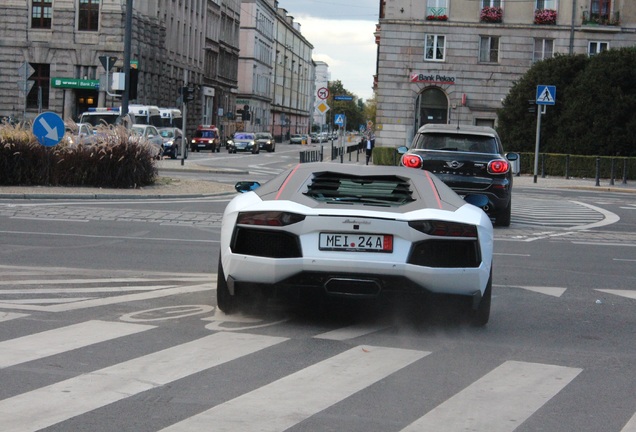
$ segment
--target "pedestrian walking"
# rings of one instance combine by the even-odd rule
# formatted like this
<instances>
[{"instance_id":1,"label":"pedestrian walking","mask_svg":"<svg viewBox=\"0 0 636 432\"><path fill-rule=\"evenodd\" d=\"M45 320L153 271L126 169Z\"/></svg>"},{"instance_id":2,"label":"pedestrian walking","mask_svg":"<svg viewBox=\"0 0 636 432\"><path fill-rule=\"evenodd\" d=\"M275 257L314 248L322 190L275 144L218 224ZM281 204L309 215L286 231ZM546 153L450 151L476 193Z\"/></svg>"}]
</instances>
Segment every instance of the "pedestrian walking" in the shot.
<instances>
[{"instance_id":1,"label":"pedestrian walking","mask_svg":"<svg viewBox=\"0 0 636 432\"><path fill-rule=\"evenodd\" d=\"M368 165L370 160L372 159L372 155L373 149L375 145L375 136L373 128L373 123L370 121L367 122L367 127L364 134L365 140L366 161L366 165Z\"/></svg>"}]
</instances>

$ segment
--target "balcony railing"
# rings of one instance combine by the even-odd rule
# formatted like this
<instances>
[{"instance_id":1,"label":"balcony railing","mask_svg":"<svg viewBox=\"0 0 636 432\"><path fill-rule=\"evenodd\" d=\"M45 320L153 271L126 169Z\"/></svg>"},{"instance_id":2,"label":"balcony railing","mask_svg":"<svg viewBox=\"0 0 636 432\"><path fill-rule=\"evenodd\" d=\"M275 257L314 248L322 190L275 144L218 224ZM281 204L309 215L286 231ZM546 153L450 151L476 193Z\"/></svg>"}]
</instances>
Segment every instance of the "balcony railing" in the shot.
<instances>
[{"instance_id":1,"label":"balcony railing","mask_svg":"<svg viewBox=\"0 0 636 432\"><path fill-rule=\"evenodd\" d=\"M556 24L557 18L557 11L550 9L536 9L534 16L534 24L547 25L552 25Z\"/></svg>"},{"instance_id":2,"label":"balcony railing","mask_svg":"<svg viewBox=\"0 0 636 432\"><path fill-rule=\"evenodd\" d=\"M582 25L597 25L612 26L616 26L620 25L620 19L619 12L607 13L608 14L595 13L591 13L588 11L584 11L582 17Z\"/></svg>"},{"instance_id":3,"label":"balcony railing","mask_svg":"<svg viewBox=\"0 0 636 432\"><path fill-rule=\"evenodd\" d=\"M445 7L427 7L426 12L426 20L433 21L448 21L447 8Z\"/></svg>"},{"instance_id":4,"label":"balcony railing","mask_svg":"<svg viewBox=\"0 0 636 432\"><path fill-rule=\"evenodd\" d=\"M501 23L503 16L503 9L500 7L483 7L480 13L480 22L491 23Z\"/></svg>"}]
</instances>

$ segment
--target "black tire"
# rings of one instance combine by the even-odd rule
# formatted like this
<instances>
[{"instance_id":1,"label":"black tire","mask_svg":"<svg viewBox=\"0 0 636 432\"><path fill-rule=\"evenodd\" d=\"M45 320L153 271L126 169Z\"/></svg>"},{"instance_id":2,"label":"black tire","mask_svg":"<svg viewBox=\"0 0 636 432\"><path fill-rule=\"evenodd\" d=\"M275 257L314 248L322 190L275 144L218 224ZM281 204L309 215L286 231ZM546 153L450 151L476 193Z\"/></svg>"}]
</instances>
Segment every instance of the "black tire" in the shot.
<instances>
[{"instance_id":1,"label":"black tire","mask_svg":"<svg viewBox=\"0 0 636 432\"><path fill-rule=\"evenodd\" d=\"M495 220L495 224L493 225L504 227L509 227L511 223L511 200L510 200L506 208L496 214Z\"/></svg>"},{"instance_id":2,"label":"black tire","mask_svg":"<svg viewBox=\"0 0 636 432\"><path fill-rule=\"evenodd\" d=\"M488 323L490 315L492 292L492 266L491 268L490 276L485 290L477 309L471 309L471 314L470 321L472 326L479 327L483 327Z\"/></svg>"},{"instance_id":3,"label":"black tire","mask_svg":"<svg viewBox=\"0 0 636 432\"><path fill-rule=\"evenodd\" d=\"M217 307L223 312L228 315L233 313L237 311L238 307L238 301L237 297L230 294L224 272L222 267L220 255L219 257L218 269L217 276Z\"/></svg>"}]
</instances>

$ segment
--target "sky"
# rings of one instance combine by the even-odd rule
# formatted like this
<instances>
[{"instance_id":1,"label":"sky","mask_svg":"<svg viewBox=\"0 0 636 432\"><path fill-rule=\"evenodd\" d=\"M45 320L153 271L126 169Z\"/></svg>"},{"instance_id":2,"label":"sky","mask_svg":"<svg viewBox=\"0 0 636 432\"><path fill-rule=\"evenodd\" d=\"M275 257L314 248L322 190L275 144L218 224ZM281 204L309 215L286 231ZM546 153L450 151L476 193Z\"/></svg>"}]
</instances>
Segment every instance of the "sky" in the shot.
<instances>
[{"instance_id":1,"label":"sky","mask_svg":"<svg viewBox=\"0 0 636 432\"><path fill-rule=\"evenodd\" d=\"M365 100L372 98L373 75L375 74L377 48L374 37L375 27L379 19L379 0L279 0L279 7L286 9L289 16L294 17L294 21L300 24L300 30L303 37L313 45L313 60L323 61L328 64L332 81L340 80L346 90Z\"/></svg>"}]
</instances>

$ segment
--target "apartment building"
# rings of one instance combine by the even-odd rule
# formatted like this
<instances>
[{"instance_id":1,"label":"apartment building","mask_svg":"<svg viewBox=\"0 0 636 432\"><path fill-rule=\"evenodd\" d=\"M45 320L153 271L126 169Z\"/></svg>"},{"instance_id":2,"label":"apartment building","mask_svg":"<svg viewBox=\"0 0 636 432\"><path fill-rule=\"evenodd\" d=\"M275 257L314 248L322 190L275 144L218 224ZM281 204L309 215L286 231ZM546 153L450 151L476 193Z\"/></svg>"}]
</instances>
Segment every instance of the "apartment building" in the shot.
<instances>
[{"instance_id":1,"label":"apartment building","mask_svg":"<svg viewBox=\"0 0 636 432\"><path fill-rule=\"evenodd\" d=\"M122 104L118 92L108 85L107 75L123 70L126 0L3 0L0 10L0 60L4 66L0 69L0 116L13 116L20 119L32 119L41 111L53 111L68 119L77 119L79 114L92 107L117 107ZM182 86L187 83L195 88L195 100L188 105L191 128L198 123L212 123L217 121L221 101L233 100L238 88L237 74L239 46L240 0L157 0L153 1L135 1L133 5L131 48L131 102L147 105L177 106ZM105 58L109 59L110 72L106 70Z\"/></svg>"},{"instance_id":2,"label":"apartment building","mask_svg":"<svg viewBox=\"0 0 636 432\"><path fill-rule=\"evenodd\" d=\"M425 123L452 123L496 126L498 109L514 83L537 61L559 54L594 54L609 49L636 45L636 3L632 0L425 0L414 2L407 0L380 0L380 15L376 35L378 46L377 72L375 88L377 99L377 145L394 146L409 144L418 128Z\"/></svg>"}]
</instances>

